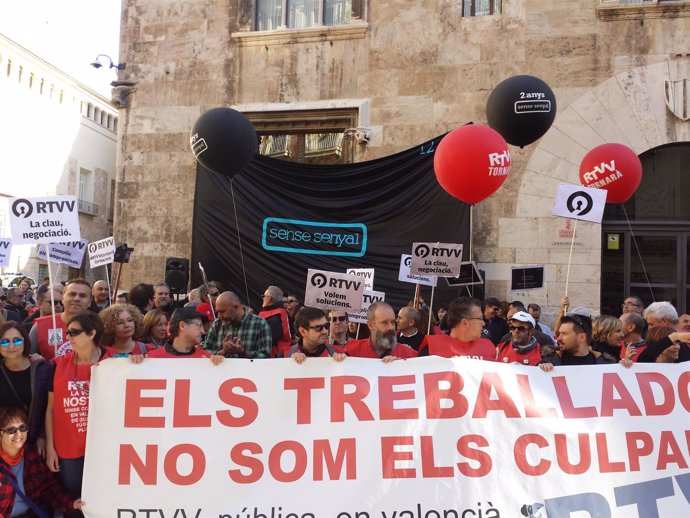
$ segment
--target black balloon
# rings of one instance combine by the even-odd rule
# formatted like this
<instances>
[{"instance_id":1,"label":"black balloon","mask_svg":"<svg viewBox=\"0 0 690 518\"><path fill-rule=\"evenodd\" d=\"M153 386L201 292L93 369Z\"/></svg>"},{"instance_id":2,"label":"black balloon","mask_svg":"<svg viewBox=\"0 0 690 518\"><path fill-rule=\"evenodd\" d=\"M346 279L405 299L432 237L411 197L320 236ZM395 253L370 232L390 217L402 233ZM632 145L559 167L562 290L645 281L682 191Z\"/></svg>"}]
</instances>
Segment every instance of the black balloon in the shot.
<instances>
[{"instance_id":1,"label":"black balloon","mask_svg":"<svg viewBox=\"0 0 690 518\"><path fill-rule=\"evenodd\" d=\"M486 115L489 126L500 133L506 141L510 144L522 147L535 141L545 134L553 123L556 113L556 100L553 92L549 86L542 80L533 76L525 75L519 75L508 78L497 85L492 92L487 103Z\"/></svg>"},{"instance_id":2,"label":"black balloon","mask_svg":"<svg viewBox=\"0 0 690 518\"><path fill-rule=\"evenodd\" d=\"M232 177L241 171L250 161L257 151L257 137L254 127L244 114L230 108L219 108L211 109L200 116L194 124L191 132L190 143L193 152L198 162L206 168L216 173Z\"/></svg>"}]
</instances>

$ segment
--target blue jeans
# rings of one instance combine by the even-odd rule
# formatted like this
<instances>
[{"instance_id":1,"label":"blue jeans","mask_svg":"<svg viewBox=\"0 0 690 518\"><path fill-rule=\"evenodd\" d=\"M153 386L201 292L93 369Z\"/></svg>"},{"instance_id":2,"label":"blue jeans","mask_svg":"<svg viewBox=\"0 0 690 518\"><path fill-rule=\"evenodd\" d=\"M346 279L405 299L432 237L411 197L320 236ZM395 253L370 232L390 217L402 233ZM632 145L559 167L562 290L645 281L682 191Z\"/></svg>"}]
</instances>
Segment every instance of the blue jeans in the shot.
<instances>
[{"instance_id":1,"label":"blue jeans","mask_svg":"<svg viewBox=\"0 0 690 518\"><path fill-rule=\"evenodd\" d=\"M64 487L67 491L75 500L81 497L82 480L84 465L84 457L69 459L59 458L60 476L61 480ZM76 510L74 512L64 513L64 518L79 518L83 517L83 512Z\"/></svg>"}]
</instances>

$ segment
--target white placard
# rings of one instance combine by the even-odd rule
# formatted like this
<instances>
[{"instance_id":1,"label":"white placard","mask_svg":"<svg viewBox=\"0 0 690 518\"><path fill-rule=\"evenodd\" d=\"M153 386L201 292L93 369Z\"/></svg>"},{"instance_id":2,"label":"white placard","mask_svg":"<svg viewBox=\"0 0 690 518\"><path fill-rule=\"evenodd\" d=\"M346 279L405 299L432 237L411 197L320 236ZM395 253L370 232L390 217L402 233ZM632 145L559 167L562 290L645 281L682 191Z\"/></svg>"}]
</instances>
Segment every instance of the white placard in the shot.
<instances>
[{"instance_id":1,"label":"white placard","mask_svg":"<svg viewBox=\"0 0 690 518\"><path fill-rule=\"evenodd\" d=\"M0 267L9 267L10 263L10 258L12 246L12 239L6 238L2 238L0 241Z\"/></svg>"},{"instance_id":2,"label":"white placard","mask_svg":"<svg viewBox=\"0 0 690 518\"><path fill-rule=\"evenodd\" d=\"M78 204L75 196L69 195L31 198L8 198L13 244L55 243L62 243L76 241L81 238L78 214Z\"/></svg>"},{"instance_id":3,"label":"white placard","mask_svg":"<svg viewBox=\"0 0 690 518\"><path fill-rule=\"evenodd\" d=\"M398 281L423 285L436 286L438 278L434 276L430 276L412 275L410 271L411 259L411 255L403 254L401 256Z\"/></svg>"},{"instance_id":4,"label":"white placard","mask_svg":"<svg viewBox=\"0 0 690 518\"><path fill-rule=\"evenodd\" d=\"M607 193L606 189L591 188L569 184L559 184L552 214L556 216L582 220L597 223L601 223L606 203Z\"/></svg>"},{"instance_id":5,"label":"white placard","mask_svg":"<svg viewBox=\"0 0 690 518\"><path fill-rule=\"evenodd\" d=\"M115 242L113 236L101 240L89 243L88 247L90 266L91 269L113 263L115 251Z\"/></svg>"},{"instance_id":6,"label":"white placard","mask_svg":"<svg viewBox=\"0 0 690 518\"><path fill-rule=\"evenodd\" d=\"M332 272L309 269L307 273L307 280L305 294L305 306L329 309L341 309L350 312L360 312L364 288L364 280L356 276Z\"/></svg>"},{"instance_id":7,"label":"white placard","mask_svg":"<svg viewBox=\"0 0 690 518\"><path fill-rule=\"evenodd\" d=\"M346 270L346 275L355 275L364 279L364 289L371 291L374 289L374 277L375 269L371 268L350 268Z\"/></svg>"},{"instance_id":8,"label":"white placard","mask_svg":"<svg viewBox=\"0 0 690 518\"><path fill-rule=\"evenodd\" d=\"M385 301L385 293L377 291L371 291L365 290L363 293L363 298L361 307L361 311L358 313L353 313L348 315L349 320L353 322L360 323L367 323L367 315L366 313L370 305L376 302L380 302Z\"/></svg>"},{"instance_id":9,"label":"white placard","mask_svg":"<svg viewBox=\"0 0 690 518\"><path fill-rule=\"evenodd\" d=\"M412 258L410 270L412 275L432 275L438 277L457 277L460 272L462 257L463 245L454 243L427 243L419 242L413 243L412 252Z\"/></svg>"},{"instance_id":10,"label":"white placard","mask_svg":"<svg viewBox=\"0 0 690 518\"><path fill-rule=\"evenodd\" d=\"M79 240L79 241L60 243L54 243L50 244L50 262L64 264L77 269L81 268L82 263L88 240ZM39 259L47 260L46 247L48 245L42 244L39 246L37 255Z\"/></svg>"}]
</instances>

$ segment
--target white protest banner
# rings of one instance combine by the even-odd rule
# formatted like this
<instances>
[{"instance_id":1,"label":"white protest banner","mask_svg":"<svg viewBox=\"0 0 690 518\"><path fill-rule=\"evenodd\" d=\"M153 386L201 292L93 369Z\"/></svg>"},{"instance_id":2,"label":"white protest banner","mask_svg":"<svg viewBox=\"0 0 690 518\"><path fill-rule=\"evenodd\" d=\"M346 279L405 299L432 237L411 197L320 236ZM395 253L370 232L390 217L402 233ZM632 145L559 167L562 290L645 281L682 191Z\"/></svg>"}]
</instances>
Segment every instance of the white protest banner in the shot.
<instances>
[{"instance_id":1,"label":"white protest banner","mask_svg":"<svg viewBox=\"0 0 690 518\"><path fill-rule=\"evenodd\" d=\"M304 305L326 309L341 309L350 312L359 312L361 308L364 280L356 276L332 272L309 269L307 273L307 279Z\"/></svg>"},{"instance_id":2,"label":"white protest banner","mask_svg":"<svg viewBox=\"0 0 690 518\"><path fill-rule=\"evenodd\" d=\"M366 313L370 305L376 302L385 301L385 292L373 291L365 290L363 293L363 298L361 307L361 311L358 313L352 313L348 315L349 320L353 322L360 323L367 323L367 315Z\"/></svg>"},{"instance_id":3,"label":"white protest banner","mask_svg":"<svg viewBox=\"0 0 690 518\"><path fill-rule=\"evenodd\" d=\"M55 243L50 244L50 260L55 263L64 264L77 269L81 268L83 257L85 253L88 240L77 240L79 241ZM46 247L45 243L38 246L37 258L47 260Z\"/></svg>"},{"instance_id":4,"label":"white protest banner","mask_svg":"<svg viewBox=\"0 0 690 518\"><path fill-rule=\"evenodd\" d=\"M12 246L12 240L8 238L0 238L0 267L9 267L10 263L11 250Z\"/></svg>"},{"instance_id":5,"label":"white protest banner","mask_svg":"<svg viewBox=\"0 0 690 518\"><path fill-rule=\"evenodd\" d=\"M402 254L400 264L398 281L431 286L436 286L438 278L434 276L430 276L412 275L410 271L411 260L411 255Z\"/></svg>"},{"instance_id":6,"label":"white protest banner","mask_svg":"<svg viewBox=\"0 0 690 518\"><path fill-rule=\"evenodd\" d=\"M688 435L690 373L683 364L637 364L629 370L618 364L556 368L550 374L533 367L458 358L427 357L388 363L357 358L336 362L329 358L309 358L301 365L287 358L267 361L231 360L214 367L209 359L145 359L139 366L126 359L107 359L92 369L83 492L87 517L144 518L152 508L156 516L242 518L359 518L522 517L527 506L547 518L577 516L615 518L688 517L690 489ZM73 388L76 394L83 395L83 386Z\"/></svg>"},{"instance_id":7,"label":"white protest banner","mask_svg":"<svg viewBox=\"0 0 690 518\"><path fill-rule=\"evenodd\" d=\"M78 205L75 196L68 195L30 198L8 198L11 231L14 244L34 243L61 243L80 240L80 231L78 215Z\"/></svg>"},{"instance_id":8,"label":"white protest banner","mask_svg":"<svg viewBox=\"0 0 690 518\"><path fill-rule=\"evenodd\" d=\"M374 279L375 269L371 268L350 268L346 270L346 275L353 275L364 278L364 289L370 291L374 289Z\"/></svg>"},{"instance_id":9,"label":"white protest banner","mask_svg":"<svg viewBox=\"0 0 690 518\"><path fill-rule=\"evenodd\" d=\"M419 243L413 243L411 258L412 257L410 269L411 274L416 275L432 275L438 277L457 277L460 272L462 257L463 245L452 243Z\"/></svg>"},{"instance_id":10,"label":"white protest banner","mask_svg":"<svg viewBox=\"0 0 690 518\"><path fill-rule=\"evenodd\" d=\"M571 184L559 184L552 214L556 216L593 222L596 223L601 223L606 203L607 191L604 189L590 188Z\"/></svg>"},{"instance_id":11,"label":"white protest banner","mask_svg":"<svg viewBox=\"0 0 690 518\"><path fill-rule=\"evenodd\" d=\"M88 247L90 266L91 269L113 263L115 251L115 242L113 236L101 240L89 243Z\"/></svg>"}]
</instances>

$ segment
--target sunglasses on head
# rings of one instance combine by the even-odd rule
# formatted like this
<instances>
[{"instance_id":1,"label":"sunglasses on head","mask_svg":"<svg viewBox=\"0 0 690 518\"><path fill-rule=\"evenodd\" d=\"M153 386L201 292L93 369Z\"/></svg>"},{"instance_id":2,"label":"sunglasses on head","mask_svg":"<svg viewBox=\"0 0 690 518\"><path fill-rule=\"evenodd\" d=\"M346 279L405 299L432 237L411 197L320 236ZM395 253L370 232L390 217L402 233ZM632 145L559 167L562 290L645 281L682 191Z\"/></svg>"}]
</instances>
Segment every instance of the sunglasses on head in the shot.
<instances>
[{"instance_id":1,"label":"sunglasses on head","mask_svg":"<svg viewBox=\"0 0 690 518\"><path fill-rule=\"evenodd\" d=\"M334 316L330 318L331 322L335 323L336 322L343 322L347 320L347 317L345 316Z\"/></svg>"},{"instance_id":2,"label":"sunglasses on head","mask_svg":"<svg viewBox=\"0 0 690 518\"><path fill-rule=\"evenodd\" d=\"M325 329L325 330L329 330L330 326L330 323L326 322L328 323L311 326L309 326L308 329L311 329L317 331L315 332L320 332Z\"/></svg>"},{"instance_id":3,"label":"sunglasses on head","mask_svg":"<svg viewBox=\"0 0 690 518\"><path fill-rule=\"evenodd\" d=\"M15 426L6 428L2 430L5 433L9 435L13 435L17 433L18 432L24 433L28 432L28 427L25 423L21 425L15 428Z\"/></svg>"},{"instance_id":4,"label":"sunglasses on head","mask_svg":"<svg viewBox=\"0 0 690 518\"><path fill-rule=\"evenodd\" d=\"M6 338L2 339L0 339L0 346L4 347L8 347L11 343L12 344L16 346L20 346L24 345L24 339L20 337L15 337L11 340Z\"/></svg>"},{"instance_id":5,"label":"sunglasses on head","mask_svg":"<svg viewBox=\"0 0 690 518\"><path fill-rule=\"evenodd\" d=\"M85 330L80 328L73 328L66 331L67 335L71 337L76 337L85 332Z\"/></svg>"}]
</instances>

